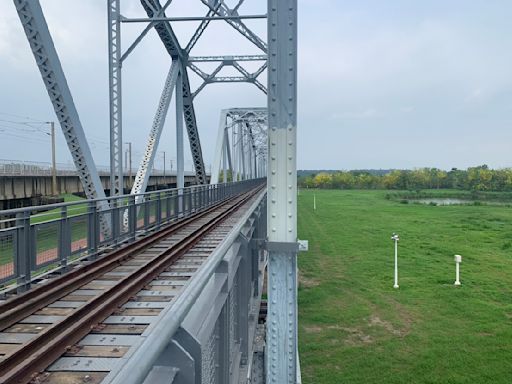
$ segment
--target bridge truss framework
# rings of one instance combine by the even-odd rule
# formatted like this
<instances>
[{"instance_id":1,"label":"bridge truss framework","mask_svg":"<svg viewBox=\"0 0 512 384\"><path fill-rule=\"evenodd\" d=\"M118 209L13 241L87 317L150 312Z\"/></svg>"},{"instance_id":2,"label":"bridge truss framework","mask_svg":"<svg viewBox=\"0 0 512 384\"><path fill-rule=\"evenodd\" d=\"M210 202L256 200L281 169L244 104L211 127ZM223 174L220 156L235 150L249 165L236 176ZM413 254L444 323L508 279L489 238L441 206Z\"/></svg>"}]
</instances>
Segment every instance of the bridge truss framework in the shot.
<instances>
[{"instance_id":1,"label":"bridge truss framework","mask_svg":"<svg viewBox=\"0 0 512 384\"><path fill-rule=\"evenodd\" d=\"M108 14L111 163L111 195L122 195L122 64L152 28L156 31L170 57L170 68L149 135L144 156L131 192L135 194L144 192L172 96L175 92L176 105L178 188L183 188L183 122L187 132L198 184L206 184L206 175L193 100L207 84L217 83L244 82L253 84L267 95L267 149L256 154L253 124L239 123L236 146L237 150L232 155L240 160L240 166L230 167L245 177L252 173L254 156L269 157L265 161L267 176L267 206L268 296L269 300L266 360L267 383L297 383L299 374L297 348L297 287L296 168L297 85L297 0L267 0L268 10L266 15L241 15L239 10L245 0L240 0L231 8L222 0L198 0L205 5L206 15L196 17L168 17L165 12L173 0L168 0L163 4L158 0L139 0L148 18L127 18L121 14L121 0L107 0ZM38 0L13 0L88 198L95 199L105 197L83 128L41 8ZM191 51L212 21L227 23L262 52L257 55L191 56ZM122 51L121 31L123 23L147 23L145 29L126 50ZM182 46L173 30L173 22L200 21L200 25L186 44ZM247 27L243 20L267 18L268 27L267 43ZM192 92L187 69L197 74L203 81L199 88ZM228 65L239 72L240 76L219 76L219 72ZM200 62L216 62L218 67L208 73L198 67ZM224 178L229 160L229 153L221 143L220 157L228 157L224 162ZM243 66L249 61L262 63L254 73ZM258 78L266 69L268 81L266 87ZM111 230L109 221L102 222L104 234ZM260 173L257 167L252 177Z\"/></svg>"}]
</instances>

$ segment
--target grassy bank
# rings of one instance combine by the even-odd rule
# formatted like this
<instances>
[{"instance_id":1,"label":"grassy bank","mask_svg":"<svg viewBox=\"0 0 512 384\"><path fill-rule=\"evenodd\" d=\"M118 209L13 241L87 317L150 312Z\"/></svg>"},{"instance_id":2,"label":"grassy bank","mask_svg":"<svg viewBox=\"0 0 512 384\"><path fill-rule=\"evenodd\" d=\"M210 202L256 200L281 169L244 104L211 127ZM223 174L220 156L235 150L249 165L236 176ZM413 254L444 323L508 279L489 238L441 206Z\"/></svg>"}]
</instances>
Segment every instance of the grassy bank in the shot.
<instances>
[{"instance_id":1,"label":"grassy bank","mask_svg":"<svg viewBox=\"0 0 512 384\"><path fill-rule=\"evenodd\" d=\"M385 198L387 191L301 191L299 198L299 237L310 241L310 252L300 254L299 327L301 361L304 383L368 383L510 383L512 379L512 208L488 206L427 206L401 203ZM400 290L393 290L393 244L390 238L392 232L398 232L401 238L399 252ZM464 255L461 270L463 287L454 288L454 267L453 256L456 252ZM313 193L317 194L317 210L313 212Z\"/></svg>"}]
</instances>

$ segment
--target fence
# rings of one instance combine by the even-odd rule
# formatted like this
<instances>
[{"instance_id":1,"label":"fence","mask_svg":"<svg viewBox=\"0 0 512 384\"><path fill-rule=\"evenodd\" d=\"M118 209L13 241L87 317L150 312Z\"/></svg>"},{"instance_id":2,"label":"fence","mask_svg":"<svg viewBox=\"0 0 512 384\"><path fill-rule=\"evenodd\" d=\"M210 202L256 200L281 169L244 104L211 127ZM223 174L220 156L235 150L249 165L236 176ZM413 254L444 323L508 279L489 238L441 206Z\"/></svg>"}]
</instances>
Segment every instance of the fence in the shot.
<instances>
[{"instance_id":1,"label":"fence","mask_svg":"<svg viewBox=\"0 0 512 384\"><path fill-rule=\"evenodd\" d=\"M51 163L22 161L12 160L0 159L0 176L52 176L52 167ZM78 174L74 165L68 164L56 163L56 176L77 176ZM176 170L170 169L165 170L161 169L151 169L151 176L176 176ZM98 173L103 176L110 175L110 166L97 166ZM185 170L185 176L194 176L195 174L192 166ZM136 169L133 169L133 173L131 173L126 169L124 169L124 175L126 176L130 175L135 176Z\"/></svg>"},{"instance_id":2,"label":"fence","mask_svg":"<svg viewBox=\"0 0 512 384\"><path fill-rule=\"evenodd\" d=\"M16 285L18 292L29 288L34 276L38 276L49 271L65 270L69 264L77 262L85 258L92 259L109 247L134 241L136 237L204 209L229 198L247 191L262 183L261 178L233 183L187 187L183 189L172 189L135 195L128 195L109 198L0 211L0 242L0 285ZM105 231L104 223L110 223L109 228Z\"/></svg>"}]
</instances>

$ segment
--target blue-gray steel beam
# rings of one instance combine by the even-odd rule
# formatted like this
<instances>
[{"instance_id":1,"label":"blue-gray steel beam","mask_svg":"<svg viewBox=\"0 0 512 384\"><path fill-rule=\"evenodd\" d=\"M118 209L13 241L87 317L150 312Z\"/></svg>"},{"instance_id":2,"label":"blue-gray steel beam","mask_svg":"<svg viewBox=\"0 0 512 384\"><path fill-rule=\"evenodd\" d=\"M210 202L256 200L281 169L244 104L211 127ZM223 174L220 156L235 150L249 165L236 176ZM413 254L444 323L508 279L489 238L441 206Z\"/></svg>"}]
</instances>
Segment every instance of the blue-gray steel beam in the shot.
<instances>
[{"instance_id":1,"label":"blue-gray steel beam","mask_svg":"<svg viewBox=\"0 0 512 384\"><path fill-rule=\"evenodd\" d=\"M228 110L222 110L220 119L216 144L214 155L214 160L212 166L212 170L210 178L210 184L217 184L219 179L220 172L221 166L221 161L224 160L224 179L226 170L225 168L226 162L225 156L227 148L226 136L227 122L227 118Z\"/></svg>"},{"instance_id":2,"label":"blue-gray steel beam","mask_svg":"<svg viewBox=\"0 0 512 384\"><path fill-rule=\"evenodd\" d=\"M237 61L267 61L267 55L226 55L224 56L191 56L187 59L189 63L194 62L221 62L232 61L230 62Z\"/></svg>"},{"instance_id":3,"label":"blue-gray steel beam","mask_svg":"<svg viewBox=\"0 0 512 384\"><path fill-rule=\"evenodd\" d=\"M120 0L108 0L108 38L109 60L109 96L110 118L110 170L111 174L110 179L110 196L117 196L123 194L123 171L122 166L123 162L122 119L122 90L121 71L122 67L121 54L121 49Z\"/></svg>"},{"instance_id":4,"label":"blue-gray steel beam","mask_svg":"<svg viewBox=\"0 0 512 384\"><path fill-rule=\"evenodd\" d=\"M121 57L121 61L124 61L135 48L142 40L147 34L154 26L154 22L150 22L144 29L129 47ZM163 6L159 13L158 12L157 16L161 16L163 13L168 7L172 2L174 0L168 0Z\"/></svg>"},{"instance_id":5,"label":"blue-gray steel beam","mask_svg":"<svg viewBox=\"0 0 512 384\"><path fill-rule=\"evenodd\" d=\"M190 89L190 84L186 68L186 53L180 46L169 22L157 22L154 27L168 52L173 59L181 58L181 68L183 99L183 111L193 160L196 173L197 184L206 184L207 180L197 125L196 117L193 102L193 96ZM162 7L159 0L141 0L141 3L149 17L159 13Z\"/></svg>"},{"instance_id":6,"label":"blue-gray steel beam","mask_svg":"<svg viewBox=\"0 0 512 384\"><path fill-rule=\"evenodd\" d=\"M239 19L227 19L226 22L264 52L267 52L267 44L259 37L253 32ZM238 16L237 10L230 10L224 2L220 1L223 4L214 12L219 16L229 17L232 16ZM215 10L219 0L201 0L202 3L209 7L210 10Z\"/></svg>"},{"instance_id":7,"label":"blue-gray steel beam","mask_svg":"<svg viewBox=\"0 0 512 384\"><path fill-rule=\"evenodd\" d=\"M297 0L268 0L268 39L269 43L268 100L268 134L269 138L268 189L268 241L267 248L269 252L268 276L267 355L267 384L297 384L297 226L296 153L297 105Z\"/></svg>"},{"instance_id":8,"label":"blue-gray steel beam","mask_svg":"<svg viewBox=\"0 0 512 384\"><path fill-rule=\"evenodd\" d=\"M68 85L42 10L38 0L14 0L16 9L29 42L30 46L56 114L73 159L77 171L83 186L85 194L89 199L104 198L105 194L94 162L87 142L83 128ZM109 230L109 224L105 220L102 224L104 232ZM108 208L108 203L102 203L102 208Z\"/></svg>"},{"instance_id":9,"label":"blue-gray steel beam","mask_svg":"<svg viewBox=\"0 0 512 384\"><path fill-rule=\"evenodd\" d=\"M237 15L231 16L205 16L177 17L161 17L155 16L148 18L129 18L123 17L120 22L127 23L149 23L166 21L167 22L194 21L217 21L215 20L226 21L248 19L266 19L268 15L264 14L260 14L256 15L245 15L241 16Z\"/></svg>"},{"instance_id":10,"label":"blue-gray steel beam","mask_svg":"<svg viewBox=\"0 0 512 384\"><path fill-rule=\"evenodd\" d=\"M179 60L174 60L172 64L167 76L165 84L153 122L144 154L140 165L136 175L134 184L131 191L131 194L139 194L145 192L156 153L167 114L175 86L176 87L178 75L180 69ZM140 201L139 197L135 200Z\"/></svg>"}]
</instances>

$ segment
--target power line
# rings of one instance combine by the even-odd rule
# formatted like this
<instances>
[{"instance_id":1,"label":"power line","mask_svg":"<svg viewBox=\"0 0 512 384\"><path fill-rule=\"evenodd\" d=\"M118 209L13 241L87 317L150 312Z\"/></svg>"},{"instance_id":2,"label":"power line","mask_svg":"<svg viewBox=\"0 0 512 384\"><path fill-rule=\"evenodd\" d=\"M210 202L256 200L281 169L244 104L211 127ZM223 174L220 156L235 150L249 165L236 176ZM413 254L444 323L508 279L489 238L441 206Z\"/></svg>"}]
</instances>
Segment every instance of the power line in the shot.
<instances>
[{"instance_id":1,"label":"power line","mask_svg":"<svg viewBox=\"0 0 512 384\"><path fill-rule=\"evenodd\" d=\"M4 112L0 112L0 115L2 115L14 117L21 119L31 120L35 122L45 123L46 122L41 119L36 119L31 117L18 115L16 114L8 113Z\"/></svg>"}]
</instances>

